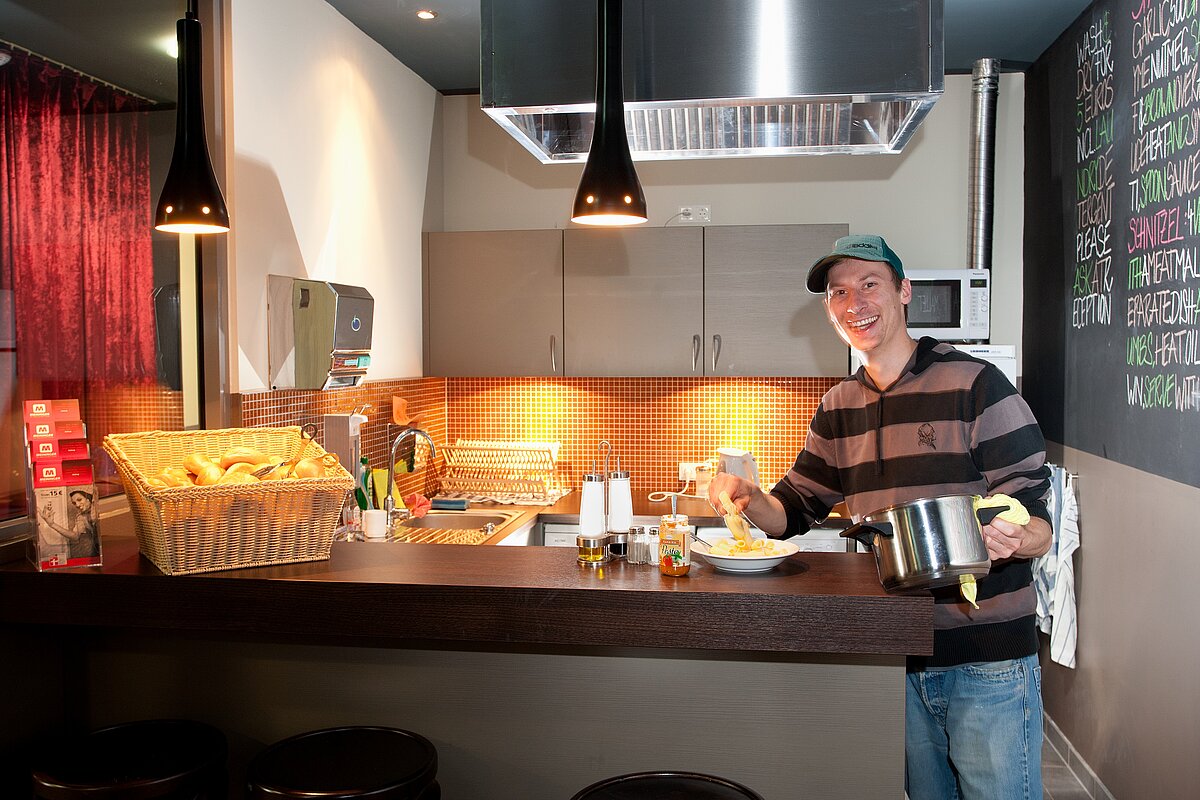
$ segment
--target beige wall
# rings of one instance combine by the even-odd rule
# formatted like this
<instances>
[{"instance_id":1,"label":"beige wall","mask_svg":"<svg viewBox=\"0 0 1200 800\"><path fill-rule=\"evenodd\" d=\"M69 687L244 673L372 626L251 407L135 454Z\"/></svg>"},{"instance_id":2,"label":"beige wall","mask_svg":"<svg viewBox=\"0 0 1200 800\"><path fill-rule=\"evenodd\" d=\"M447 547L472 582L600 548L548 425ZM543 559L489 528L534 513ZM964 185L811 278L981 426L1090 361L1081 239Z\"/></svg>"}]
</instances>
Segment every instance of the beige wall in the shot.
<instances>
[{"instance_id":1,"label":"beige wall","mask_svg":"<svg viewBox=\"0 0 1200 800\"><path fill-rule=\"evenodd\" d=\"M1195 758L1200 742L1200 686L1200 628L1195 623L1195 564L1200 556L1200 541L1196 536L1200 489L1161 478L1069 447L1061 455L1061 464L1080 476L1077 491L1081 545L1075 556L1078 620L1077 665L1074 671L1044 660L1043 689L1047 712L1115 798L1194 798L1200 783L1200 759Z\"/></svg>"},{"instance_id":2,"label":"beige wall","mask_svg":"<svg viewBox=\"0 0 1200 800\"><path fill-rule=\"evenodd\" d=\"M436 91L322 0L259 0L232 3L228 28L232 43L232 132L234 156L229 179L233 221L229 248L234 277L238 361L230 390L242 392L265 388L267 378L266 275L277 274L365 286L377 302L370 379L417 377L422 372L421 233L424 220Z\"/></svg>"},{"instance_id":3,"label":"beige wall","mask_svg":"<svg viewBox=\"0 0 1200 800\"><path fill-rule=\"evenodd\" d=\"M901 155L841 155L638 163L638 169L650 210L650 225L664 226L682 205L710 205L714 224L848 223L852 232L882 233L911 268L964 267L968 258L967 195L971 85L970 76L947 76L945 93ZM444 230L542 229L567 226L570 208L582 164L541 165L479 110L476 94L444 98ZM997 112L993 307L1007 310L993 314L993 342L1020 345L1023 214L1023 181L1024 75L1002 75Z\"/></svg>"}]
</instances>

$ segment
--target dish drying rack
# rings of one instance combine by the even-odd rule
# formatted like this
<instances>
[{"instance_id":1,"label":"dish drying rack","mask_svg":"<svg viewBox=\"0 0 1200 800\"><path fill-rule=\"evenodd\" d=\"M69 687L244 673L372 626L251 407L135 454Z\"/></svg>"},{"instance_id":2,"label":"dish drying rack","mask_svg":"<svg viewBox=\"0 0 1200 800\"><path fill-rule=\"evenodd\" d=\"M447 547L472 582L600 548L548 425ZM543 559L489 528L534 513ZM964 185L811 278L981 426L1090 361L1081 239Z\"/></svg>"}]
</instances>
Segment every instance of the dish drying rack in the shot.
<instances>
[{"instance_id":1,"label":"dish drying rack","mask_svg":"<svg viewBox=\"0 0 1200 800\"><path fill-rule=\"evenodd\" d=\"M558 485L556 478L556 461L560 442L491 441L459 439L454 445L446 445L443 449L444 472L439 476L441 487L440 496L482 502L496 502L510 504L551 505L568 492Z\"/></svg>"}]
</instances>

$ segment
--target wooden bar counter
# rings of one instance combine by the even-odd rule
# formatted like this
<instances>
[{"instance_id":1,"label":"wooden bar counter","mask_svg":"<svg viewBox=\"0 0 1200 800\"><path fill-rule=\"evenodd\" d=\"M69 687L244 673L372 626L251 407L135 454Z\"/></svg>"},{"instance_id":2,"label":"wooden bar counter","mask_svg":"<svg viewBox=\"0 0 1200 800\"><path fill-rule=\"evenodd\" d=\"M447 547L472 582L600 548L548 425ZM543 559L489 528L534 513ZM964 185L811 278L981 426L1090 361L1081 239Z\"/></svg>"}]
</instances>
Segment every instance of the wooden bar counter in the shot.
<instances>
[{"instance_id":1,"label":"wooden bar counter","mask_svg":"<svg viewBox=\"0 0 1200 800\"><path fill-rule=\"evenodd\" d=\"M579 566L573 549L335 542L329 561L167 577L141 556L124 520L103 520L103 567L39 573L22 561L0 566L0 633L12 658L0 677L29 681L30 669L68 680L58 712L13 700L15 730L4 745L34 747L34 736L63 722L91 726L144 717L181 716L210 721L230 734L233 773L270 741L305 730L344 724L386 724L421 732L439 748L439 780L445 798L564 798L602 777L646 769L690 769L737 779L770 798L901 798L903 783L903 656L932 651L932 599L884 594L869 554L799 553L768 574L740 576L716 572L699 558L686 578L662 577L656 567L612 563L598 569Z\"/></svg>"}]
</instances>

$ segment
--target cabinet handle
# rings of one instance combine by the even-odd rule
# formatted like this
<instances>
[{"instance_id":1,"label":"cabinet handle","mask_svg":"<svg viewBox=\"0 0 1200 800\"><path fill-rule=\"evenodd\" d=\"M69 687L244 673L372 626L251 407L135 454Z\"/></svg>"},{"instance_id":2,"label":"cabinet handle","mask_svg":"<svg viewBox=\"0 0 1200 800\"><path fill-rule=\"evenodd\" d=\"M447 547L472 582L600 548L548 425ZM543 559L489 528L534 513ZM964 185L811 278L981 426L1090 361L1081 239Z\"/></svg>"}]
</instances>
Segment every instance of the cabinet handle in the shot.
<instances>
[{"instance_id":1,"label":"cabinet handle","mask_svg":"<svg viewBox=\"0 0 1200 800\"><path fill-rule=\"evenodd\" d=\"M556 353L556 337L552 334L550 337L550 352L551 370L552 374L557 374Z\"/></svg>"},{"instance_id":2,"label":"cabinet handle","mask_svg":"<svg viewBox=\"0 0 1200 800\"><path fill-rule=\"evenodd\" d=\"M712 370L713 374L716 374L718 360L720 353L722 341L720 335L715 334L713 335L712 358Z\"/></svg>"},{"instance_id":3,"label":"cabinet handle","mask_svg":"<svg viewBox=\"0 0 1200 800\"><path fill-rule=\"evenodd\" d=\"M698 334L694 334L692 342L692 371L696 372L698 367L701 344L701 336Z\"/></svg>"}]
</instances>

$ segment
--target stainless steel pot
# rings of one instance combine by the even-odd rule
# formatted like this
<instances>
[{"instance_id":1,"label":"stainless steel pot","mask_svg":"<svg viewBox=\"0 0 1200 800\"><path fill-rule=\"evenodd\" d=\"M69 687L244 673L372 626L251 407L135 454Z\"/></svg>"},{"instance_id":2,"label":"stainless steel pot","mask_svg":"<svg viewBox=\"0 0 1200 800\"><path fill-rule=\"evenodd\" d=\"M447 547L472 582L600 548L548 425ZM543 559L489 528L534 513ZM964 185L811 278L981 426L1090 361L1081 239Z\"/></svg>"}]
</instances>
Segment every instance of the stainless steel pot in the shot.
<instances>
[{"instance_id":1,"label":"stainless steel pot","mask_svg":"<svg viewBox=\"0 0 1200 800\"><path fill-rule=\"evenodd\" d=\"M1005 506L977 508L978 496L964 495L949 495L894 505L865 515L862 521L842 532L841 536L856 539L874 552L881 582L887 591L909 591L959 584L963 575L985 576L990 571L990 560L982 535L982 527L1005 510Z\"/></svg>"}]
</instances>

